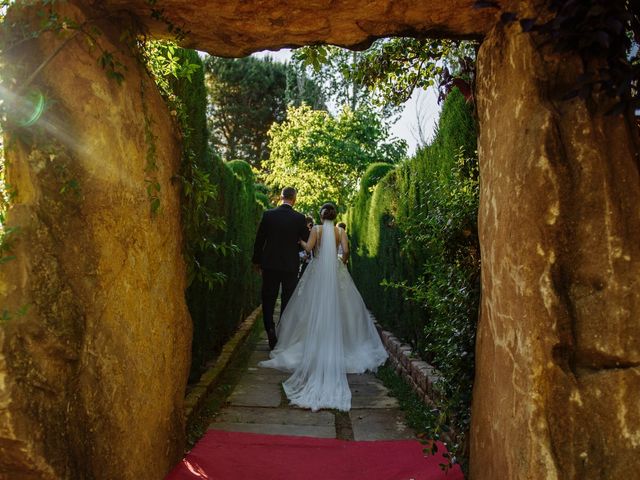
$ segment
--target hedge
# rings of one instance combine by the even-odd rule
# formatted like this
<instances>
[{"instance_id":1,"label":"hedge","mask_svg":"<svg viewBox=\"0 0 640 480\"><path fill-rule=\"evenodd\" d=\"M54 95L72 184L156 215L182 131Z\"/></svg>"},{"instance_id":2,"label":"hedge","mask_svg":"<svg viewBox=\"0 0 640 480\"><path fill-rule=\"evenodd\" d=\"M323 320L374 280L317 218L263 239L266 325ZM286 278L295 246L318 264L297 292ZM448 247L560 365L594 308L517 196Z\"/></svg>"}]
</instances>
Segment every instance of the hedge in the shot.
<instances>
[{"instance_id":1,"label":"hedge","mask_svg":"<svg viewBox=\"0 0 640 480\"><path fill-rule=\"evenodd\" d=\"M197 380L207 361L215 357L225 342L233 333L238 325L259 303L259 277L252 272L251 261L253 241L259 220L264 209L263 198L256 195L254 175L249 164L241 160L236 160L226 163L209 147L206 117L207 97L201 60L196 51L180 49L177 54L202 67L191 75L190 81L186 79L175 80L172 84L173 90L182 103L186 112L188 134L184 136L185 158L190 158L208 175L217 189L216 200L210 200L206 207L211 220L210 225L203 225L201 234L221 248L196 251L195 259L198 264L213 271L222 273L225 279L211 289L205 281L195 278L186 290L186 299L193 323L192 359L190 380ZM214 228L220 218L226 225L222 228Z\"/></svg>"},{"instance_id":2,"label":"hedge","mask_svg":"<svg viewBox=\"0 0 640 480\"><path fill-rule=\"evenodd\" d=\"M356 201L347 216L352 245L351 271L365 302L384 326L412 345L416 353L439 368L444 377L439 387L449 400L442 408L447 422L454 423L463 431L467 428L470 415L470 402L474 371L474 347L479 298L479 281L480 265L477 228L478 186L477 181L476 132L472 108L455 88L444 102L436 134L431 144L419 150L414 156L395 168L382 164L372 165L364 176Z\"/></svg>"},{"instance_id":3,"label":"hedge","mask_svg":"<svg viewBox=\"0 0 640 480\"><path fill-rule=\"evenodd\" d=\"M192 352L192 375L194 379L200 372L205 362L215 356L237 326L259 303L259 277L252 271L251 260L252 248L257 226L264 208L256 199L253 175L249 169L250 178L241 179L230 166L218 158L214 158L212 169L213 176L219 181L219 193L216 202L218 215L225 219L226 227L217 237L212 239L218 243L234 244L238 249L236 253L208 255L198 260L205 266L224 273L226 280L212 291L203 283L195 280L187 290L187 301L193 321L194 329Z\"/></svg>"}]
</instances>

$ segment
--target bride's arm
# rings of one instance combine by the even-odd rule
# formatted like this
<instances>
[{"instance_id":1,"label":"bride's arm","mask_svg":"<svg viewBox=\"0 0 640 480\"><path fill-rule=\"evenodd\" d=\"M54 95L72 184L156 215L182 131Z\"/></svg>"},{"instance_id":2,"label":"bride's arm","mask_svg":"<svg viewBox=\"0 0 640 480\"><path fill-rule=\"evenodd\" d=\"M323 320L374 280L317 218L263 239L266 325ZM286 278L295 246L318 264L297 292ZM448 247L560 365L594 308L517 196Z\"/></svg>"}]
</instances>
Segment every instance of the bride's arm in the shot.
<instances>
[{"instance_id":1,"label":"bride's arm","mask_svg":"<svg viewBox=\"0 0 640 480\"><path fill-rule=\"evenodd\" d=\"M348 238L346 233L347 232L342 229L340 229L340 241L342 248L343 253L342 254L342 259L343 263L347 264L349 257L349 249Z\"/></svg>"},{"instance_id":2,"label":"bride's arm","mask_svg":"<svg viewBox=\"0 0 640 480\"><path fill-rule=\"evenodd\" d=\"M300 243L304 249L308 252L311 252L315 246L317 239L317 229L313 228L311 231L308 241L306 243L304 240L300 240Z\"/></svg>"}]
</instances>

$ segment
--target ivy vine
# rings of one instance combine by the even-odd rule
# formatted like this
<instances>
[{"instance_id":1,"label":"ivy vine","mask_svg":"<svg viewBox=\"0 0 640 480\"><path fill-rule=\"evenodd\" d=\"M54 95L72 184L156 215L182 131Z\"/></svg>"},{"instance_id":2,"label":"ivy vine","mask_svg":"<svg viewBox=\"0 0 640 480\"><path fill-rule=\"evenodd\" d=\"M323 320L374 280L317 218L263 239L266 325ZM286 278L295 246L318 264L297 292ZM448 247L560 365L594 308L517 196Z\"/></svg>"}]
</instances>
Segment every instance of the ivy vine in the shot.
<instances>
[{"instance_id":1,"label":"ivy vine","mask_svg":"<svg viewBox=\"0 0 640 480\"><path fill-rule=\"evenodd\" d=\"M206 267L197 259L209 252L225 256L238 252L238 247L232 244L220 243L213 240L216 231L224 230L226 226L223 218L217 215L212 207L219 193L217 186L203 163L204 159L198 158L193 150L193 132L187 107L176 91L176 84L182 82L191 82L192 76L202 68L201 62L196 63L172 41L146 41L143 53L145 63L170 111L182 138L182 158L180 174L175 178L180 182L182 189L182 223L186 242L184 251L188 270L188 284L197 279L206 285L210 290L226 280L225 274Z\"/></svg>"},{"instance_id":2,"label":"ivy vine","mask_svg":"<svg viewBox=\"0 0 640 480\"><path fill-rule=\"evenodd\" d=\"M52 33L60 39L58 46L32 71L26 71L26 62L0 65L4 72L2 86L12 93L13 102L7 102L0 106L3 127L14 131L34 126L50 102L38 87L34 87L37 77L56 56L74 39L83 38L91 52L95 49L98 53L96 60L107 76L120 85L125 79L126 69L117 52L105 48L100 40L103 33L97 25L98 20L107 21L111 14L100 9L97 15L80 22L59 13L57 7L63 0L43 0L21 4L11 0L0 0L0 56L16 55L20 48L40 38L46 33ZM181 172L177 178L182 182L183 202L183 227L187 238L186 255L191 279L198 278L210 287L224 280L223 274L206 269L198 264L195 251L214 251L227 255L237 250L236 246L212 242L206 232L225 228L224 220L213 215L210 206L217 196L216 185L185 147ZM150 42L143 28L133 18L131 24L122 29L120 40L147 70L155 81L173 116L182 135L183 144L188 144L190 133L186 112L172 89L171 79L189 79L200 66L178 55L178 46L173 42ZM161 206L160 194L161 186L157 178L157 136L154 132L154 125L146 106L144 80L140 84L143 113L143 122L145 145L145 188L152 216L157 214ZM189 33L183 28L174 24L155 0L147 0L153 18L166 24L168 32L179 42ZM78 191L79 185L76 179L67 179L61 189L61 193ZM8 239L14 230L4 229L0 253L11 247ZM23 15L18 9L29 9L29 15ZM4 212L9 203L7 199L0 210ZM4 214L1 215L0 226L4 224Z\"/></svg>"}]
</instances>

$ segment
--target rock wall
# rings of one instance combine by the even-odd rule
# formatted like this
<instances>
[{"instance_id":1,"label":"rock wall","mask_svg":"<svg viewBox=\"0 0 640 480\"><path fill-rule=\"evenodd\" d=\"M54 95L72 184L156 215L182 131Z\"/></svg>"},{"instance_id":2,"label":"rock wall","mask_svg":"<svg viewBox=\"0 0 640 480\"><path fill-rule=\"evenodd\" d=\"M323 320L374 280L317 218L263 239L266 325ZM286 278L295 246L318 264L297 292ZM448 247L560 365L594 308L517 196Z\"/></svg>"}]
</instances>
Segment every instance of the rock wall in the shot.
<instances>
[{"instance_id":1,"label":"rock wall","mask_svg":"<svg viewBox=\"0 0 640 480\"><path fill-rule=\"evenodd\" d=\"M151 6L149 0L104 0L100 4L113 11L123 9L133 12L142 20L154 36L169 36L167 23L185 30L183 46L207 51L211 54L225 56L244 56L259 50L324 43L360 48L364 48L377 38L396 35L422 35L426 33L433 37L464 38L479 38L495 24L496 9L474 9L475 0L334 0L189 0L162 0ZM158 16L164 17L163 21L156 20Z\"/></svg>"},{"instance_id":2,"label":"rock wall","mask_svg":"<svg viewBox=\"0 0 640 480\"><path fill-rule=\"evenodd\" d=\"M35 82L51 101L49 110L36 126L8 134L8 181L18 192L8 214L8 225L19 226L13 249L15 259L0 265L0 308L10 315L0 332L0 477L13 479L160 479L181 456L184 443L183 399L189 364L191 325L184 298L185 268L182 255L179 192L172 178L179 168L180 150L175 126L154 84L125 45L119 43L120 31L111 27L127 21L126 16L98 26L104 31L97 41L123 63L124 80L120 86L97 64L98 48L89 48L85 37L77 36L49 63ZM29 59L28 74L61 43L61 38L48 34L14 54L22 61ZM147 194L148 181L159 182L160 211L153 216ZM87 16L70 4L62 4L63 14L82 22Z\"/></svg>"},{"instance_id":3,"label":"rock wall","mask_svg":"<svg viewBox=\"0 0 640 480\"><path fill-rule=\"evenodd\" d=\"M581 72L577 59L553 56L514 26L505 30L497 26L483 42L478 59L477 105L480 119L479 151L481 179L480 236L483 262L481 315L477 340L477 372L473 400L471 442L471 479L573 479L632 478L640 469L640 321L640 295L637 284L640 273L640 185L637 129L621 117L602 116L603 105L587 105L582 100L560 101L567 84Z\"/></svg>"}]
</instances>

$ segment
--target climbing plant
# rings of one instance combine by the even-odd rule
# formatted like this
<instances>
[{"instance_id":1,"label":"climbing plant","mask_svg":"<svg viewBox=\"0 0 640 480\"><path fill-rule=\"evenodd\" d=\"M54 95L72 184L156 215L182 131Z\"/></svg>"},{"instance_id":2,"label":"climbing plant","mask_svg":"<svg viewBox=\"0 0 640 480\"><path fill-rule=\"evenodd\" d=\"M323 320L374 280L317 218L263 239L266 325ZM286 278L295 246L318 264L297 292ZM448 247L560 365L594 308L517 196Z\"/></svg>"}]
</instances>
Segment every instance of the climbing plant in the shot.
<instances>
[{"instance_id":1,"label":"climbing plant","mask_svg":"<svg viewBox=\"0 0 640 480\"><path fill-rule=\"evenodd\" d=\"M211 148L206 114L207 96L203 63L197 52L179 48L172 42L148 42L145 53L150 70L155 79L181 134L182 140L181 170L177 177L182 187L182 222L185 240L185 253L189 275L186 297L193 324L191 380L197 379L206 361L212 358L239 323L257 304L258 279L251 270L252 243L260 216L264 206L256 196L254 175L250 165L242 160L226 162Z\"/></svg>"},{"instance_id":2,"label":"climbing plant","mask_svg":"<svg viewBox=\"0 0 640 480\"><path fill-rule=\"evenodd\" d=\"M188 271L188 285L196 278L212 289L226 278L224 274L199 262L197 256L213 252L225 255L237 250L233 244L214 242L217 231L225 228L225 221L218 213L213 204L218 194L218 187L207 170L210 166L206 120L202 106L206 106L206 91L204 87L204 72L202 62L195 51L182 49L172 42L162 41L148 41L145 47L144 57L147 65L180 130L182 138L182 158L179 179L182 185L182 222L185 235L185 253Z\"/></svg>"},{"instance_id":3,"label":"climbing plant","mask_svg":"<svg viewBox=\"0 0 640 480\"><path fill-rule=\"evenodd\" d=\"M76 37L82 38L91 50L97 51L96 61L103 69L109 77L120 83L124 78L124 66L115 51L105 48L99 40L103 33L97 25L97 17L80 22L69 16L61 14L57 6L61 3L54 0L43 0L23 3L10 0L0 0L0 56L4 59L2 67L4 80L16 73L27 73L22 71L27 65L23 63L13 64L11 70L6 62L7 55L46 34L54 34L60 41L56 48L35 68L27 74L18 87L11 92L18 97L27 91L42 70ZM123 30L122 39L131 45L135 44L135 36L131 25Z\"/></svg>"},{"instance_id":4,"label":"climbing plant","mask_svg":"<svg viewBox=\"0 0 640 480\"><path fill-rule=\"evenodd\" d=\"M79 21L64 13L63 2L42 0L30 2L3 1L0 7L0 69L2 73L0 84L4 99L0 106L0 117L6 138L20 139L24 143L31 144L34 149L48 154L51 160L57 160L52 166L64 183L60 193L72 192L78 196L81 190L78 180L70 176L73 162L63 142L59 142L47 129L51 110L56 104L56 98L51 98L45 85L41 84L39 77L42 71L75 39L80 39L108 77L120 85L124 79L125 68L119 57L120 53L105 47L107 42L102 41L103 33L98 26L98 22L108 18L109 14L95 16ZM157 170L155 137L144 99L144 85L140 84L140 92L143 102L143 122L146 148L145 183L151 214L155 216L160 206L160 185L155 176ZM139 52L140 38L135 21L121 21L122 29L119 41L122 48L135 55ZM32 60L34 56L25 54L24 49L32 48L36 41L41 41L43 37L56 42L55 48L36 63Z\"/></svg>"}]
</instances>

